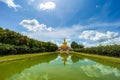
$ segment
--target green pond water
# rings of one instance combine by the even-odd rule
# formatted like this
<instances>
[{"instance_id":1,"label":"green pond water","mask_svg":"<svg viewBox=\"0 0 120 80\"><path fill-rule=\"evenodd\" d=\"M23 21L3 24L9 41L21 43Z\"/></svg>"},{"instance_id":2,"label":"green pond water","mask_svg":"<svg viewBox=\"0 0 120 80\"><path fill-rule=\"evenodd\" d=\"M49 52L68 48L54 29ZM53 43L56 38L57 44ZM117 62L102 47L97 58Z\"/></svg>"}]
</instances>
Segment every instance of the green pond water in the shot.
<instances>
[{"instance_id":1,"label":"green pond water","mask_svg":"<svg viewBox=\"0 0 120 80\"><path fill-rule=\"evenodd\" d=\"M111 63L107 61L97 59L87 58L88 57L83 57L79 55L64 53L60 53L58 54L52 54L46 55L30 58L25 59L21 60L12 61L8 62L0 63L0 80L120 80L120 67L119 69L120 64L117 64Z\"/></svg>"}]
</instances>

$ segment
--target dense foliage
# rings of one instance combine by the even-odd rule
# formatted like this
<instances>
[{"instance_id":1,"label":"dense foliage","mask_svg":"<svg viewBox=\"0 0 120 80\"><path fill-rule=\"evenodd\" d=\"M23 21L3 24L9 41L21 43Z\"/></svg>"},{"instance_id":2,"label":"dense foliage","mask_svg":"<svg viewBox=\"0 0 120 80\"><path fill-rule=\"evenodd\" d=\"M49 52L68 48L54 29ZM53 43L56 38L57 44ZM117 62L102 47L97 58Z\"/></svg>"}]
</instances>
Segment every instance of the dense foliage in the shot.
<instances>
[{"instance_id":1,"label":"dense foliage","mask_svg":"<svg viewBox=\"0 0 120 80\"><path fill-rule=\"evenodd\" d=\"M19 33L17 33L8 29L4 29L0 28L0 55L15 54L29 53L44 52L49 52L56 51L58 47L57 46L56 44L49 42L44 42L36 40L29 38L26 36L24 36Z\"/></svg>"},{"instance_id":2,"label":"dense foliage","mask_svg":"<svg viewBox=\"0 0 120 80\"><path fill-rule=\"evenodd\" d=\"M76 49L83 48L85 47L81 44L76 43L78 42L73 41L71 44L71 48Z\"/></svg>"},{"instance_id":3,"label":"dense foliage","mask_svg":"<svg viewBox=\"0 0 120 80\"><path fill-rule=\"evenodd\" d=\"M104 55L111 56L120 57L120 45L110 45L106 46L101 46L88 48L74 49L74 51L79 52L89 53L94 54Z\"/></svg>"}]
</instances>

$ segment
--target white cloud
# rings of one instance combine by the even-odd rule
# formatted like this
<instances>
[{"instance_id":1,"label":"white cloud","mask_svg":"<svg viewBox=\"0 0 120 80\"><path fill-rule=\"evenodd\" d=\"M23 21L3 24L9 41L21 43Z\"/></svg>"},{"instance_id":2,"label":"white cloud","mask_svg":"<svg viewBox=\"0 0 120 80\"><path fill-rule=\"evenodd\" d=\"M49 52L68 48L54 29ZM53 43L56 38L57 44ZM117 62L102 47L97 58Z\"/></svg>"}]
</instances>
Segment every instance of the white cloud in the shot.
<instances>
[{"instance_id":1,"label":"white cloud","mask_svg":"<svg viewBox=\"0 0 120 80\"><path fill-rule=\"evenodd\" d=\"M102 33L97 31L89 30L90 31L86 30L88 31L83 31L79 37L81 39L86 39L94 41L102 42L110 39L114 39L114 38L118 37L118 33L117 32L113 32L107 31L106 33Z\"/></svg>"},{"instance_id":2,"label":"white cloud","mask_svg":"<svg viewBox=\"0 0 120 80\"><path fill-rule=\"evenodd\" d=\"M46 30L50 30L51 32L46 32L48 33L44 32L39 32L38 28L36 29L35 27L35 31L38 31L36 32L32 32L34 33L25 32L33 38L36 38L36 36L38 40L38 36L42 36L46 37L46 39L50 38L54 39L59 38L59 39L64 38L68 38L73 39L74 38L78 38L78 35L79 37L82 36L83 35L83 37L85 38L87 37L82 34L85 33L84 34L87 34L87 31L86 33L83 30L87 29L91 26L98 26L96 25L102 26L106 26L104 25L108 26L112 26L111 25L115 26L119 26L120 25L117 21L117 23L110 23L112 24L106 23L101 24L103 23L100 24L99 22L99 24L95 23L96 24L82 25L74 25L71 27L61 27L63 28L59 27L54 28L54 29L53 31L52 27L47 28ZM108 31L105 33L98 32L96 31L90 31L92 30L88 31L88 33L94 34L95 32L96 34L96 36L94 39L95 42L97 40L98 42L100 37L101 39L102 36L107 35L107 38L110 39L119 35L118 34L117 32L112 32ZM38 21L35 20L34 22L39 25L40 25ZM82 31L83 31L82 33L80 36L79 35L79 33ZM31 29L28 30L31 31ZM97 36L99 37L98 39ZM30 27L29 25L28 27ZM89 34L88 36L90 36ZM52 31L51 30L52 28ZM40 35L37 35L38 34ZM100 34L102 35L99 35Z\"/></svg>"},{"instance_id":3,"label":"white cloud","mask_svg":"<svg viewBox=\"0 0 120 80\"><path fill-rule=\"evenodd\" d=\"M13 9L17 10L17 8L21 8L21 6L17 4L14 3L14 0L0 0L1 1L8 5L9 8L15 8Z\"/></svg>"},{"instance_id":4,"label":"white cloud","mask_svg":"<svg viewBox=\"0 0 120 80\"><path fill-rule=\"evenodd\" d=\"M32 38L36 38L35 39L47 41L56 40L56 41L63 40L63 38L67 38L67 40L69 41L71 40L68 40L69 39L73 38L79 35L76 35L78 31L80 28L81 27L74 27L74 26L70 28L60 28L62 27L53 28L55 29L49 32L42 31L30 32L24 32L23 34L28 36Z\"/></svg>"},{"instance_id":5,"label":"white cloud","mask_svg":"<svg viewBox=\"0 0 120 80\"><path fill-rule=\"evenodd\" d=\"M114 45L115 44L120 45L120 37L112 39L110 39L102 42L96 43L83 42L82 45L83 43L84 47L92 47L102 45L103 46L110 45Z\"/></svg>"},{"instance_id":6,"label":"white cloud","mask_svg":"<svg viewBox=\"0 0 120 80\"><path fill-rule=\"evenodd\" d=\"M52 31L52 27L48 27L44 24L40 24L36 19L28 20L30 19L26 20L22 20L19 24L26 28L30 31L34 31L35 32L40 31L44 31L44 30L48 31Z\"/></svg>"},{"instance_id":7,"label":"white cloud","mask_svg":"<svg viewBox=\"0 0 120 80\"><path fill-rule=\"evenodd\" d=\"M91 44L87 42L83 42L82 45L84 45L85 48L88 47L98 46L100 44Z\"/></svg>"},{"instance_id":8,"label":"white cloud","mask_svg":"<svg viewBox=\"0 0 120 80\"><path fill-rule=\"evenodd\" d=\"M57 5L53 2L49 2L51 1L47 2L41 3L40 2L39 7L42 11L43 10L53 10L56 6Z\"/></svg>"},{"instance_id":9,"label":"white cloud","mask_svg":"<svg viewBox=\"0 0 120 80\"><path fill-rule=\"evenodd\" d=\"M35 1L36 0L28 0L28 3L29 5Z\"/></svg>"},{"instance_id":10,"label":"white cloud","mask_svg":"<svg viewBox=\"0 0 120 80\"><path fill-rule=\"evenodd\" d=\"M111 45L118 44L116 45L120 44L120 37L112 39L111 39L103 42L99 44L104 45Z\"/></svg>"},{"instance_id":11,"label":"white cloud","mask_svg":"<svg viewBox=\"0 0 120 80\"><path fill-rule=\"evenodd\" d=\"M103 33L101 32L90 30L85 30L88 29L90 27L94 27L95 25L95 27L99 26L104 27L102 26L106 27L111 26L109 27L115 26L113 27L118 26L120 25L118 22L114 22L116 23L102 23L104 24L100 23L102 24L99 23L95 23L87 25L74 25L71 27L55 27L53 30L52 27L49 27L45 28L47 29L43 28L48 31L46 31L42 30L41 32L41 28L39 31L39 28L38 28L34 30L34 27L32 30L31 29L27 29L30 30L26 32L23 32L23 34L28 36L32 38L38 39L39 40L48 41L55 40L55 44L56 42L59 46L60 45L62 40L63 40L63 38L71 39L71 41L68 40L69 45L71 42L72 41L81 39L80 42L82 44L86 47L97 46L101 45L99 44L106 45L104 44L109 45L113 44L112 42L114 42L114 44L119 43L117 42L120 41L120 40L116 39L118 38L118 33L116 32L107 31ZM37 25L40 22L36 21L35 21ZM82 31L83 31L82 34L81 32ZM79 34L81 33L81 35L79 35ZM29 32L31 31L32 31L33 32ZM50 33L49 31L50 29ZM79 36L79 39L78 37ZM87 40L84 40L85 39Z\"/></svg>"}]
</instances>

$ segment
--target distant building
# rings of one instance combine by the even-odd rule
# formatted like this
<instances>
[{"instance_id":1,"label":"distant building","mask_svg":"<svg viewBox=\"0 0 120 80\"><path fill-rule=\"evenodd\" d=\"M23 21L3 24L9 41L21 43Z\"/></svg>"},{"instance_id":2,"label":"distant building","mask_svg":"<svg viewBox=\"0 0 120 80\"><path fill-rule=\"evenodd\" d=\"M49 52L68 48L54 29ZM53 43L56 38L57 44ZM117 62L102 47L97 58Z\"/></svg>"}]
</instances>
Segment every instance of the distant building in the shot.
<instances>
[{"instance_id":1,"label":"distant building","mask_svg":"<svg viewBox=\"0 0 120 80\"><path fill-rule=\"evenodd\" d=\"M65 38L64 37L64 41L63 41L61 46L59 47L58 51L72 51L72 47L71 49L67 44L67 42Z\"/></svg>"}]
</instances>

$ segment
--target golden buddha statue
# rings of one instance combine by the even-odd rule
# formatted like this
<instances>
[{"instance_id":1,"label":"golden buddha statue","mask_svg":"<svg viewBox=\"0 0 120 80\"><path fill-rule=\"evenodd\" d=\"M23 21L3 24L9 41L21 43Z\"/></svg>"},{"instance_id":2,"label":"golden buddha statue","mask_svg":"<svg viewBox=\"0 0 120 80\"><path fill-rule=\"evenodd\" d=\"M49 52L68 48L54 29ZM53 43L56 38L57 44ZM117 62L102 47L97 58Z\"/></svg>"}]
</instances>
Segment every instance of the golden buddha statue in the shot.
<instances>
[{"instance_id":1,"label":"golden buddha statue","mask_svg":"<svg viewBox=\"0 0 120 80\"><path fill-rule=\"evenodd\" d=\"M58 51L72 51L72 47L71 49L67 44L67 42L65 38L64 37L64 41L63 41L61 46L59 47Z\"/></svg>"},{"instance_id":2,"label":"golden buddha statue","mask_svg":"<svg viewBox=\"0 0 120 80\"><path fill-rule=\"evenodd\" d=\"M64 40L62 44L61 49L65 50L69 48L67 44L67 42L65 38L64 39Z\"/></svg>"}]
</instances>

